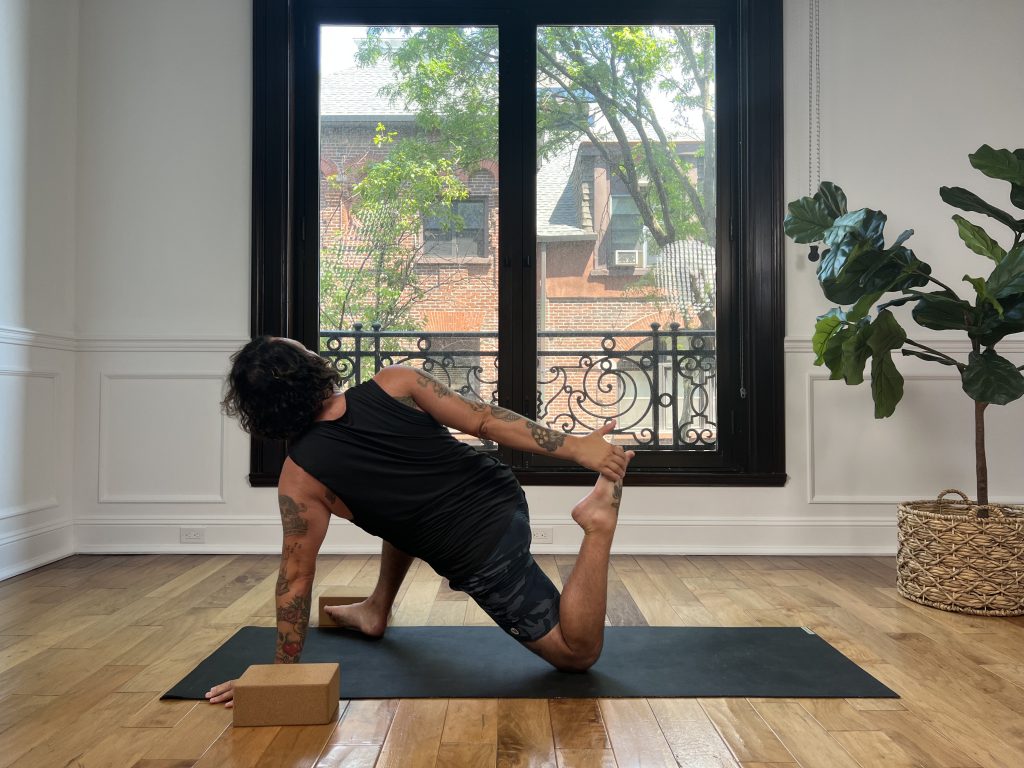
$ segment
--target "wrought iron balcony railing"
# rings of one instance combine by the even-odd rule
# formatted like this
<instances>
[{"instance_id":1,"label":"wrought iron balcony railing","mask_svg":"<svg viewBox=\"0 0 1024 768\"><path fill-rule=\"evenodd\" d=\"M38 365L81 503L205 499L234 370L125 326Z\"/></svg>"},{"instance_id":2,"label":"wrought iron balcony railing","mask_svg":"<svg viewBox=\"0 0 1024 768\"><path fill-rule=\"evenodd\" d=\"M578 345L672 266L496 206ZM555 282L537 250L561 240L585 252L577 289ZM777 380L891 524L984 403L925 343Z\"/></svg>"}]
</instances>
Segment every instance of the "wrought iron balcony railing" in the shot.
<instances>
[{"instance_id":1,"label":"wrought iron balcony railing","mask_svg":"<svg viewBox=\"0 0 1024 768\"><path fill-rule=\"evenodd\" d=\"M648 331L541 331L538 336L536 421L569 434L586 434L615 417L614 439L625 446L648 450L713 451L717 442L717 361L714 331L685 330L675 323L664 329L655 322ZM375 323L369 330L357 322L351 331L321 331L321 353L341 375L344 387L360 383L387 365L410 364L421 368L467 398L488 403L498 403L498 332L433 332L381 330Z\"/></svg>"}]
</instances>

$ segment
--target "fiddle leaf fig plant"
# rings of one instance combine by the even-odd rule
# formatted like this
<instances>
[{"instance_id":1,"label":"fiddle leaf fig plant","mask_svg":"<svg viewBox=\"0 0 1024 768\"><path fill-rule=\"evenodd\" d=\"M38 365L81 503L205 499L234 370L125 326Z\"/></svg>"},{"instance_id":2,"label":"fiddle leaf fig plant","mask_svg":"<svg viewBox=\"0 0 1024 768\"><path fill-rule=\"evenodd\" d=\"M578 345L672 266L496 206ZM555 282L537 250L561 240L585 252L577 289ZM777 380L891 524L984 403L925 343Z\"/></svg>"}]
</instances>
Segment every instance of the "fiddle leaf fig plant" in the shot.
<instances>
[{"instance_id":1,"label":"fiddle leaf fig plant","mask_svg":"<svg viewBox=\"0 0 1024 768\"><path fill-rule=\"evenodd\" d=\"M984 411L990 404L1005 405L1024 396L1024 366L1018 366L995 351L996 344L1009 335L1024 331L1024 219L994 206L961 187L940 187L940 199L962 211L986 215L1011 231L1008 248L979 225L955 213L952 218L960 238L969 250L992 261L988 276L963 275L965 298L932 274L932 268L905 245L914 230L905 230L886 247L884 230L887 218L882 211L863 208L849 212L846 195L837 184L822 181L816 194L790 202L783 229L795 243L825 243L816 274L825 297L838 306L817 318L812 342L816 365L828 367L831 378L853 385L863 383L868 362L875 418L890 417L904 395L904 380L893 359L894 352L957 368L964 392L975 402L975 445L979 503L988 504L988 487L984 440ZM988 177L1010 183L1010 204L1024 211L1024 149L1006 150L984 145L968 157L972 166ZM890 308L912 303L911 316L916 324L929 330L966 332L971 349L964 361L909 338Z\"/></svg>"}]
</instances>

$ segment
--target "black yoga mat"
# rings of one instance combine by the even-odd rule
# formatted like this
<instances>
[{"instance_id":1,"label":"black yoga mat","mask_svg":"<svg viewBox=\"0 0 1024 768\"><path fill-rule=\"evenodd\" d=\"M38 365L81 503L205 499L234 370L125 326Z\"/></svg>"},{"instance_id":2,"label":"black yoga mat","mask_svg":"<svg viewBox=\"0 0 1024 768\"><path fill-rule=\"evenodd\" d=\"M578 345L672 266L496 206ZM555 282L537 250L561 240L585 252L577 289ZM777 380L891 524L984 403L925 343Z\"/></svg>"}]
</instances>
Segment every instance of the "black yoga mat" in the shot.
<instances>
[{"instance_id":1,"label":"black yoga mat","mask_svg":"<svg viewBox=\"0 0 1024 768\"><path fill-rule=\"evenodd\" d=\"M428 698L796 697L845 698L899 698L894 693L811 631L799 627L741 628L711 627L606 627L604 651L598 662L586 673L559 673L495 627L434 626L428 627L390 627L383 639L373 640L346 631L310 629L302 656L303 662L340 662L340 698L346 699ZM243 627L166 694L163 699L202 699L211 686L240 676L250 664L272 662L276 629L271 627Z\"/></svg>"}]
</instances>

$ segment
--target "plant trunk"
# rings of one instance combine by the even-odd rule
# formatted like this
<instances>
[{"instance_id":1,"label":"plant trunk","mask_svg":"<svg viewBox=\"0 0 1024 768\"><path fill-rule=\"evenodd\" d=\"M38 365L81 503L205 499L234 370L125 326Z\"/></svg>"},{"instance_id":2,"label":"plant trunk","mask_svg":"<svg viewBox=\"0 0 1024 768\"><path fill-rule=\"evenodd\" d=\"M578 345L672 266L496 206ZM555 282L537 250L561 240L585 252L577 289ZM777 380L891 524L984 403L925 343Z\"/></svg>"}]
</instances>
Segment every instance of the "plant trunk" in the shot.
<instances>
[{"instance_id":1,"label":"plant trunk","mask_svg":"<svg viewBox=\"0 0 1024 768\"><path fill-rule=\"evenodd\" d=\"M988 504L988 489L987 466L985 446L984 412L989 403L975 402L975 438L977 485L977 499L980 504L984 505Z\"/></svg>"}]
</instances>

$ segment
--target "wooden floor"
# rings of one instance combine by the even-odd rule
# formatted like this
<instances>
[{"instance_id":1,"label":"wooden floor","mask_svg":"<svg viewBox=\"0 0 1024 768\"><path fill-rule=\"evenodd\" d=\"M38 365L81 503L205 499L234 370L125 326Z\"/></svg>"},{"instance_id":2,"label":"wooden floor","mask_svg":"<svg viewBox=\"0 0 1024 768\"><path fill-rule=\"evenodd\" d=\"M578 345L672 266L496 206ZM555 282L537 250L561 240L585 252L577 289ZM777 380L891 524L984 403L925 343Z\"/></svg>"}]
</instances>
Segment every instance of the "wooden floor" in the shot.
<instances>
[{"instance_id":1,"label":"wooden floor","mask_svg":"<svg viewBox=\"0 0 1024 768\"><path fill-rule=\"evenodd\" d=\"M315 727L232 729L229 711L201 702L160 702L157 697L241 625L272 625L277 556L76 556L0 583L0 767L114 766L118 768L257 766L441 767L528 766L815 768L1024 767L1024 619L986 619L932 610L900 599L894 590L894 558L673 557L613 557L608 621L613 625L808 626L898 693L901 700L746 699L458 700L342 701L337 722ZM396 605L395 624L487 624L488 617L424 566L416 562ZM373 586L378 558L365 556L322 556L317 584ZM558 585L571 569L573 557L537 557ZM509 653L523 652L510 642Z\"/></svg>"}]
</instances>

